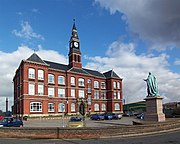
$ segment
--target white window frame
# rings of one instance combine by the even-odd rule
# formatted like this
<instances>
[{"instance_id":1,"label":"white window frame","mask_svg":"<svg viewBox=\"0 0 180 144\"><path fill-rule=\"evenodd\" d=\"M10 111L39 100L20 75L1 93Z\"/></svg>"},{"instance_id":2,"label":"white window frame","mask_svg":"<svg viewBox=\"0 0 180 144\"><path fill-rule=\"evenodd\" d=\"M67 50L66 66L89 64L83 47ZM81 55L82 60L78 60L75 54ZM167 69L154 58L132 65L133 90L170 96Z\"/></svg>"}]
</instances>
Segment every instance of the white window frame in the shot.
<instances>
[{"instance_id":1,"label":"white window frame","mask_svg":"<svg viewBox=\"0 0 180 144\"><path fill-rule=\"evenodd\" d=\"M119 103L115 103L114 108L115 106L115 110L120 110L120 104Z\"/></svg>"},{"instance_id":2,"label":"white window frame","mask_svg":"<svg viewBox=\"0 0 180 144\"><path fill-rule=\"evenodd\" d=\"M54 112L54 103L48 103L48 112Z\"/></svg>"},{"instance_id":3,"label":"white window frame","mask_svg":"<svg viewBox=\"0 0 180 144\"><path fill-rule=\"evenodd\" d=\"M78 90L79 98L84 98L85 97L85 93L83 89L80 89Z\"/></svg>"},{"instance_id":4,"label":"white window frame","mask_svg":"<svg viewBox=\"0 0 180 144\"><path fill-rule=\"evenodd\" d=\"M54 95L55 89L54 87L48 87L48 96L50 97L54 97L55 93Z\"/></svg>"},{"instance_id":5,"label":"white window frame","mask_svg":"<svg viewBox=\"0 0 180 144\"><path fill-rule=\"evenodd\" d=\"M116 82L113 82L113 88L116 89Z\"/></svg>"},{"instance_id":6,"label":"white window frame","mask_svg":"<svg viewBox=\"0 0 180 144\"><path fill-rule=\"evenodd\" d=\"M71 89L71 97L75 98L75 89Z\"/></svg>"},{"instance_id":7,"label":"white window frame","mask_svg":"<svg viewBox=\"0 0 180 144\"><path fill-rule=\"evenodd\" d=\"M33 68L29 68L28 71L28 78L35 79L35 69Z\"/></svg>"},{"instance_id":8,"label":"white window frame","mask_svg":"<svg viewBox=\"0 0 180 144\"><path fill-rule=\"evenodd\" d=\"M104 92L101 92L101 98L104 100L106 100L106 92L102 91Z\"/></svg>"},{"instance_id":9,"label":"white window frame","mask_svg":"<svg viewBox=\"0 0 180 144\"><path fill-rule=\"evenodd\" d=\"M120 89L120 82L117 82L117 88Z\"/></svg>"},{"instance_id":10,"label":"white window frame","mask_svg":"<svg viewBox=\"0 0 180 144\"><path fill-rule=\"evenodd\" d=\"M62 97L61 98L65 97L65 88L58 88L58 97Z\"/></svg>"},{"instance_id":11,"label":"white window frame","mask_svg":"<svg viewBox=\"0 0 180 144\"><path fill-rule=\"evenodd\" d=\"M113 93L114 99L117 99L117 94L115 90Z\"/></svg>"},{"instance_id":12,"label":"white window frame","mask_svg":"<svg viewBox=\"0 0 180 144\"><path fill-rule=\"evenodd\" d=\"M98 81L94 81L94 88L99 88L99 82Z\"/></svg>"},{"instance_id":13,"label":"white window frame","mask_svg":"<svg viewBox=\"0 0 180 144\"><path fill-rule=\"evenodd\" d=\"M99 91L94 91L94 99L99 99Z\"/></svg>"},{"instance_id":14,"label":"white window frame","mask_svg":"<svg viewBox=\"0 0 180 144\"><path fill-rule=\"evenodd\" d=\"M42 84L38 84L38 95L44 95L44 85Z\"/></svg>"},{"instance_id":15,"label":"white window frame","mask_svg":"<svg viewBox=\"0 0 180 144\"><path fill-rule=\"evenodd\" d=\"M97 104L94 104L94 111L99 111L99 104L95 103Z\"/></svg>"},{"instance_id":16,"label":"white window frame","mask_svg":"<svg viewBox=\"0 0 180 144\"><path fill-rule=\"evenodd\" d=\"M102 104L102 111L106 111L106 104Z\"/></svg>"},{"instance_id":17,"label":"white window frame","mask_svg":"<svg viewBox=\"0 0 180 144\"><path fill-rule=\"evenodd\" d=\"M66 110L65 104L63 103L59 103L58 106L58 112L65 112ZM64 111L62 111L62 105L64 105Z\"/></svg>"},{"instance_id":18,"label":"white window frame","mask_svg":"<svg viewBox=\"0 0 180 144\"><path fill-rule=\"evenodd\" d=\"M71 85L75 86L75 77L71 77Z\"/></svg>"},{"instance_id":19,"label":"white window frame","mask_svg":"<svg viewBox=\"0 0 180 144\"><path fill-rule=\"evenodd\" d=\"M38 70L38 80L44 80L44 71L42 70Z\"/></svg>"},{"instance_id":20,"label":"white window frame","mask_svg":"<svg viewBox=\"0 0 180 144\"><path fill-rule=\"evenodd\" d=\"M88 79L87 83L90 84L91 83L91 79Z\"/></svg>"},{"instance_id":21,"label":"white window frame","mask_svg":"<svg viewBox=\"0 0 180 144\"><path fill-rule=\"evenodd\" d=\"M79 78L78 81L78 86L84 86L84 79L83 78Z\"/></svg>"},{"instance_id":22,"label":"white window frame","mask_svg":"<svg viewBox=\"0 0 180 144\"><path fill-rule=\"evenodd\" d=\"M54 84L54 75L52 74L48 74L48 83L50 83Z\"/></svg>"},{"instance_id":23,"label":"white window frame","mask_svg":"<svg viewBox=\"0 0 180 144\"><path fill-rule=\"evenodd\" d=\"M106 83L105 82L101 82L101 89L105 89L106 87Z\"/></svg>"},{"instance_id":24,"label":"white window frame","mask_svg":"<svg viewBox=\"0 0 180 144\"><path fill-rule=\"evenodd\" d=\"M31 102L30 105L30 112L42 112L42 103L40 102Z\"/></svg>"},{"instance_id":25,"label":"white window frame","mask_svg":"<svg viewBox=\"0 0 180 144\"><path fill-rule=\"evenodd\" d=\"M35 95L35 84L33 83L29 83L28 86L28 94L31 95Z\"/></svg>"},{"instance_id":26,"label":"white window frame","mask_svg":"<svg viewBox=\"0 0 180 144\"><path fill-rule=\"evenodd\" d=\"M64 85L65 83L65 77L63 76L58 76L58 84Z\"/></svg>"},{"instance_id":27,"label":"white window frame","mask_svg":"<svg viewBox=\"0 0 180 144\"><path fill-rule=\"evenodd\" d=\"M75 104L73 103L71 103L71 112L75 112Z\"/></svg>"},{"instance_id":28,"label":"white window frame","mask_svg":"<svg viewBox=\"0 0 180 144\"><path fill-rule=\"evenodd\" d=\"M120 98L120 92L118 92L118 96L117 96L119 100Z\"/></svg>"}]
</instances>

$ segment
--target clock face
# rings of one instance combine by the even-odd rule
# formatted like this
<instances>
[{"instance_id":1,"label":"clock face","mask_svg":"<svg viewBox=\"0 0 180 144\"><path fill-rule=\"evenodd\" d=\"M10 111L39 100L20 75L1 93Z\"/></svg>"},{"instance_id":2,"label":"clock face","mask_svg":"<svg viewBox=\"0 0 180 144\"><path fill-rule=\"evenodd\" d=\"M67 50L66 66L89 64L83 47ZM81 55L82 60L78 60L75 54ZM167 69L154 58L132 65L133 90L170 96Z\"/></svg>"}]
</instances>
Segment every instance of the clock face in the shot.
<instances>
[{"instance_id":1,"label":"clock face","mask_svg":"<svg viewBox=\"0 0 180 144\"><path fill-rule=\"evenodd\" d=\"M78 47L78 43L76 42L74 42L74 46L77 48Z\"/></svg>"}]
</instances>

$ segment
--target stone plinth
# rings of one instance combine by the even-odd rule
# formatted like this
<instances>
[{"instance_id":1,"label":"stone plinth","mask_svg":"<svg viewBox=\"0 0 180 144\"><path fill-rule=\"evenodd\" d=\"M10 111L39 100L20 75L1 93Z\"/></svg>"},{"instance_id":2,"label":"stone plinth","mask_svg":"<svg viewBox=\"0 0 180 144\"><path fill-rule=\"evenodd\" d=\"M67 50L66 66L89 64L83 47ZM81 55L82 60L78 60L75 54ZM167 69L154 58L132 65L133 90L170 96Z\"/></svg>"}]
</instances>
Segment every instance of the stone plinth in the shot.
<instances>
[{"instance_id":1,"label":"stone plinth","mask_svg":"<svg viewBox=\"0 0 180 144\"><path fill-rule=\"evenodd\" d=\"M160 122L165 121L165 116L163 112L162 100L163 98L159 96L155 97L149 97L145 98L146 102L146 112L144 118L145 121L153 121Z\"/></svg>"}]
</instances>

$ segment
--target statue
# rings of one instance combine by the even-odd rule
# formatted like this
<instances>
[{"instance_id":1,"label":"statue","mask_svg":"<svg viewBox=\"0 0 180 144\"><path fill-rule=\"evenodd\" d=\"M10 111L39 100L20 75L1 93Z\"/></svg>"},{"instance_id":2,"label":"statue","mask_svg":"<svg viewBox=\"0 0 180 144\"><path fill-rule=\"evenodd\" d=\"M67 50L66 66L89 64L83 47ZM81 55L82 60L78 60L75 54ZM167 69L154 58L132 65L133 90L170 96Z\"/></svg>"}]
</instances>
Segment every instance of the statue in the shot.
<instances>
[{"instance_id":1,"label":"statue","mask_svg":"<svg viewBox=\"0 0 180 144\"><path fill-rule=\"evenodd\" d=\"M159 96L158 87L156 80L156 77L155 76L151 74L151 73L150 71L147 79L144 79L145 82L146 80L147 85L147 89L148 97L152 97Z\"/></svg>"}]
</instances>

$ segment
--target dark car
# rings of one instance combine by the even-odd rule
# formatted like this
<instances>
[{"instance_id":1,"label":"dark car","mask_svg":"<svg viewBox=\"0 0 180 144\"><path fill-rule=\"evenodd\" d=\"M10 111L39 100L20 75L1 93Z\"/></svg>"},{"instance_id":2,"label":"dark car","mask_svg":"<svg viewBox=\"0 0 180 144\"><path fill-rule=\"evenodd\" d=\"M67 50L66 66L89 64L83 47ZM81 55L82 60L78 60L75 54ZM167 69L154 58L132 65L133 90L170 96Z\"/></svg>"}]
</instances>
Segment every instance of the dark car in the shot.
<instances>
[{"instance_id":1,"label":"dark car","mask_svg":"<svg viewBox=\"0 0 180 144\"><path fill-rule=\"evenodd\" d=\"M105 120L119 119L123 118L122 117L122 115L120 114L118 114L110 112L105 112L107 113L104 113Z\"/></svg>"},{"instance_id":2,"label":"dark car","mask_svg":"<svg viewBox=\"0 0 180 144\"><path fill-rule=\"evenodd\" d=\"M0 127L19 127L23 126L23 121L21 119L17 118L10 117L7 117L3 118L0 122Z\"/></svg>"},{"instance_id":3,"label":"dark car","mask_svg":"<svg viewBox=\"0 0 180 144\"><path fill-rule=\"evenodd\" d=\"M100 114L97 114L93 115L90 117L92 121L93 120L104 120L104 118L105 120L104 115Z\"/></svg>"},{"instance_id":4,"label":"dark car","mask_svg":"<svg viewBox=\"0 0 180 144\"><path fill-rule=\"evenodd\" d=\"M136 116L138 117L136 118L140 119L144 119L144 113L142 113Z\"/></svg>"}]
</instances>

